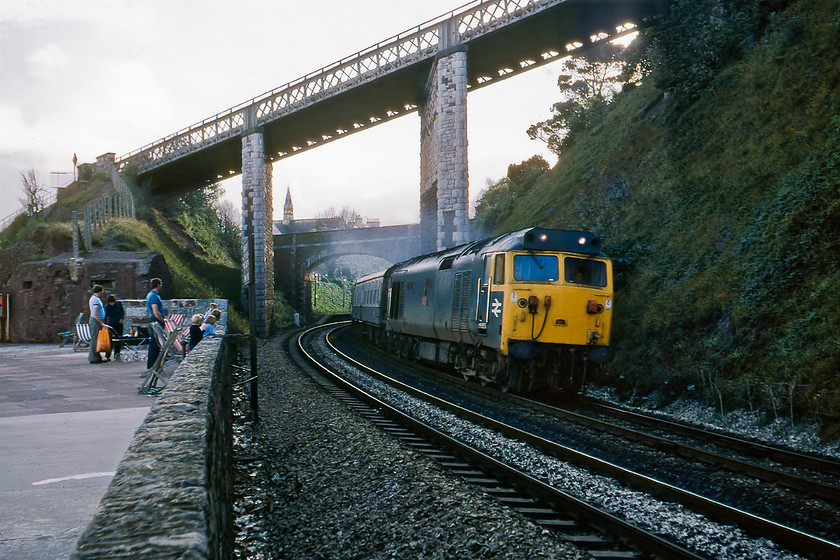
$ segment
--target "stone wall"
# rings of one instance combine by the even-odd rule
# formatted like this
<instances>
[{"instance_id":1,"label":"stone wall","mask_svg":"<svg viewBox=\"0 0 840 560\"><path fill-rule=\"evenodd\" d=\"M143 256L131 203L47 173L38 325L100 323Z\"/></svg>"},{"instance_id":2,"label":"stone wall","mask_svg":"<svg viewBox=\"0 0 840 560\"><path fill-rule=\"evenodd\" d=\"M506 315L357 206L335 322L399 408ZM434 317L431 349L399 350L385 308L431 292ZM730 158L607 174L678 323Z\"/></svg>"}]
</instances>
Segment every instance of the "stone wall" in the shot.
<instances>
[{"instance_id":1,"label":"stone wall","mask_svg":"<svg viewBox=\"0 0 840 560\"><path fill-rule=\"evenodd\" d=\"M72 559L228 559L232 549L232 436L231 391L228 373L230 345L219 338L203 340L182 363L136 433L92 521L80 539Z\"/></svg>"},{"instance_id":2,"label":"stone wall","mask_svg":"<svg viewBox=\"0 0 840 560\"><path fill-rule=\"evenodd\" d=\"M108 294L114 293L119 299L146 298L149 278L157 276L164 280L164 287L171 286L169 270L161 255L145 257L136 254L113 251L98 251L73 263L71 252L47 260L16 263L4 285L0 284L0 290L10 294L10 342L44 343L58 340L57 333L70 330L81 312L84 322L89 318L88 304L90 289L94 284L102 284Z\"/></svg>"}]
</instances>

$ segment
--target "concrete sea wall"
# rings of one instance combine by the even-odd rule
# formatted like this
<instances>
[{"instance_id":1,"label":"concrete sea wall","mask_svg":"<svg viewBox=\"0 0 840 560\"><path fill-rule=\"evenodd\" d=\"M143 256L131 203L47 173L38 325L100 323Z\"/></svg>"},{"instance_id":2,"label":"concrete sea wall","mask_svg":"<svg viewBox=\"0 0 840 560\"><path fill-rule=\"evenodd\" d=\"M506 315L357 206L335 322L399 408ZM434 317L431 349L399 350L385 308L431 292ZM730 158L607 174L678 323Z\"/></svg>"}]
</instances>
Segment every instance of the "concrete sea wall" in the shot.
<instances>
[{"instance_id":1,"label":"concrete sea wall","mask_svg":"<svg viewBox=\"0 0 840 560\"><path fill-rule=\"evenodd\" d=\"M228 365L231 359L232 345L215 338L202 341L180 365L133 438L92 521L80 539L72 559L224 559L230 557L232 542L231 524L232 520L231 497L233 478L231 465L232 443L231 391Z\"/></svg>"}]
</instances>

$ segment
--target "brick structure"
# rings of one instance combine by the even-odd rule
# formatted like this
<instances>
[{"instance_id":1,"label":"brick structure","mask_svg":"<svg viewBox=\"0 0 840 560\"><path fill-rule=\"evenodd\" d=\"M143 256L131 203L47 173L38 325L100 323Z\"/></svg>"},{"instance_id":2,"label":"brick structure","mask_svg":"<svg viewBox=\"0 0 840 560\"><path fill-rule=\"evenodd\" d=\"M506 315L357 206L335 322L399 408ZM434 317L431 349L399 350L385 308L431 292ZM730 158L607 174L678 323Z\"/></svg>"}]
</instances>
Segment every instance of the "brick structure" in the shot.
<instances>
[{"instance_id":1,"label":"brick structure","mask_svg":"<svg viewBox=\"0 0 840 560\"><path fill-rule=\"evenodd\" d=\"M467 56L466 47L455 47L437 59L427 84L423 103L420 108L421 126L421 196L420 204L421 243L423 251L436 251L466 242L470 240L467 137Z\"/></svg>"},{"instance_id":2,"label":"brick structure","mask_svg":"<svg viewBox=\"0 0 840 560\"><path fill-rule=\"evenodd\" d=\"M272 166L265 156L264 135L260 130L242 135L242 218L243 222L242 235L243 257L243 304L247 309L247 301L250 267L248 246L249 238L253 235L254 243L256 310L257 335L263 336L267 335L269 323L273 315L274 287L273 244L273 215Z\"/></svg>"},{"instance_id":3,"label":"brick structure","mask_svg":"<svg viewBox=\"0 0 840 560\"><path fill-rule=\"evenodd\" d=\"M83 323L89 319L88 305L91 285L101 284L108 294L115 294L120 300L145 298L150 277L161 277L164 282L164 300L171 298L171 274L162 255L147 256L125 252L99 250L80 258L74 258L72 253L64 253L46 260L25 261L31 254L7 253L5 262L0 263L0 289L10 294L10 318L9 341L20 343L44 343L57 341L57 332L70 330L81 312Z\"/></svg>"}]
</instances>

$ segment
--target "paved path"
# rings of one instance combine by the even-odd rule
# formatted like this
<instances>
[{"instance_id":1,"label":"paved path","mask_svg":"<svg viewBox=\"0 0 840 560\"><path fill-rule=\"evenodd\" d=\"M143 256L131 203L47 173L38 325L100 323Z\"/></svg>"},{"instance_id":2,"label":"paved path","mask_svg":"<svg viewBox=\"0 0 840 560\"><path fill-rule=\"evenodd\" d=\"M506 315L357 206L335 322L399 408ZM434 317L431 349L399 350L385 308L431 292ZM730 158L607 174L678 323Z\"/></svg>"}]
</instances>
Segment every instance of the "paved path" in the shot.
<instances>
[{"instance_id":1,"label":"paved path","mask_svg":"<svg viewBox=\"0 0 840 560\"><path fill-rule=\"evenodd\" d=\"M71 347L59 348L55 345L20 345L0 344L0 505L0 560L68 559L79 537L91 519L131 438L148 411L154 399L137 393L146 362L88 364L86 352L73 352Z\"/></svg>"}]
</instances>

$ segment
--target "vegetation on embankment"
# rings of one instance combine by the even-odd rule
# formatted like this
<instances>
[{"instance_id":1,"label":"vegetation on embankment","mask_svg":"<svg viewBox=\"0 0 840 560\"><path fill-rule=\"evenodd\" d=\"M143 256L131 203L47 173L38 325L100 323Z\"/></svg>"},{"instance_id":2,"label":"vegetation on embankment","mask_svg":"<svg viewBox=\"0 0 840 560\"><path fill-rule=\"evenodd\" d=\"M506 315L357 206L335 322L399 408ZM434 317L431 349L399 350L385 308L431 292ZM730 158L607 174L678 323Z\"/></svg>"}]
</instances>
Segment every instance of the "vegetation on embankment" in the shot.
<instances>
[{"instance_id":1,"label":"vegetation on embankment","mask_svg":"<svg viewBox=\"0 0 840 560\"><path fill-rule=\"evenodd\" d=\"M840 3L835 0L697 0L676 0L670 21L648 34L646 55L639 66L648 73L636 87L627 88L608 104L592 106L583 125L564 140L557 166L549 170L539 159L512 166L508 177L482 196L477 211L478 221L493 233L531 225L589 229L601 235L615 266L616 302L612 342L619 354L600 381L616 387L625 398L652 398L661 405L683 396L701 397L722 411L738 407L761 410L767 417L818 418L825 437L840 437L840 172Z\"/></svg>"},{"instance_id":2,"label":"vegetation on embankment","mask_svg":"<svg viewBox=\"0 0 840 560\"><path fill-rule=\"evenodd\" d=\"M313 314L339 314L351 312L353 287L357 279L368 274L386 268L392 264L378 257L362 255L343 256L321 264L315 268L312 283L312 298Z\"/></svg>"},{"instance_id":3,"label":"vegetation on embankment","mask_svg":"<svg viewBox=\"0 0 840 560\"><path fill-rule=\"evenodd\" d=\"M170 298L226 298L236 306L241 298L241 256L239 227L228 213L219 205L220 188L212 186L166 201L155 200L134 186L137 220L122 218L108 220L93 236L93 249L133 252L142 255L161 254L171 274L170 285L165 287ZM72 211L81 213L86 204L110 191L110 181L104 174L96 174L88 181L78 181L66 189L50 208L33 216L20 215L0 235L0 260L28 261L45 259L72 250ZM231 308L227 324L236 331L247 331L247 325L235 308Z\"/></svg>"}]
</instances>

